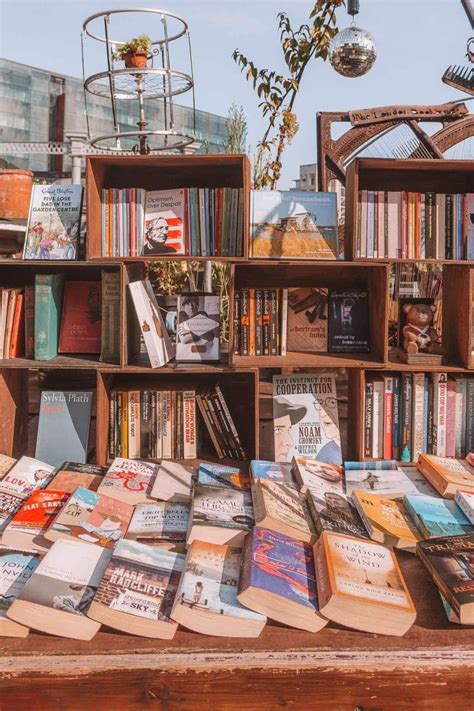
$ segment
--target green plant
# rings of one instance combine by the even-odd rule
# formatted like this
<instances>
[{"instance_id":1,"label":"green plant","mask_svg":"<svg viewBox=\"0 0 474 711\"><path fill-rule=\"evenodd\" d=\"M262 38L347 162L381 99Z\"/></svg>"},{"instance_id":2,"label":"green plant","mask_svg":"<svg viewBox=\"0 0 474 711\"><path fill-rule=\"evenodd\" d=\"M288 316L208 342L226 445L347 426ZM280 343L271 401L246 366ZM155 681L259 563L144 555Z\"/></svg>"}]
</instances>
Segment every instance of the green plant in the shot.
<instances>
[{"instance_id":1,"label":"green plant","mask_svg":"<svg viewBox=\"0 0 474 711\"><path fill-rule=\"evenodd\" d=\"M123 59L126 55L138 52L149 52L152 46L151 38L145 34L143 34L123 44L117 45L113 52L113 59L118 61Z\"/></svg>"},{"instance_id":2,"label":"green plant","mask_svg":"<svg viewBox=\"0 0 474 711\"><path fill-rule=\"evenodd\" d=\"M225 126L226 128L226 139L224 145L225 153L236 154L244 153L246 150L247 128L247 122L245 116L244 111L242 106L238 107L234 101L229 108Z\"/></svg>"},{"instance_id":3,"label":"green plant","mask_svg":"<svg viewBox=\"0 0 474 711\"><path fill-rule=\"evenodd\" d=\"M316 0L309 17L310 22L293 31L288 15L284 12L278 13L278 26L280 33L280 41L284 59L288 72L286 76L274 70L260 69L237 49L233 52L233 58L242 71L246 71L246 79L251 81L260 101L259 106L263 116L268 122L262 138L257 144L254 168L254 184L257 189L268 188L275 189L281 174L283 151L291 142L298 130L298 122L293 107L299 91L304 72L309 62L315 58L327 59L330 39L338 32L335 12L338 7L345 4L345 0Z\"/></svg>"}]
</instances>

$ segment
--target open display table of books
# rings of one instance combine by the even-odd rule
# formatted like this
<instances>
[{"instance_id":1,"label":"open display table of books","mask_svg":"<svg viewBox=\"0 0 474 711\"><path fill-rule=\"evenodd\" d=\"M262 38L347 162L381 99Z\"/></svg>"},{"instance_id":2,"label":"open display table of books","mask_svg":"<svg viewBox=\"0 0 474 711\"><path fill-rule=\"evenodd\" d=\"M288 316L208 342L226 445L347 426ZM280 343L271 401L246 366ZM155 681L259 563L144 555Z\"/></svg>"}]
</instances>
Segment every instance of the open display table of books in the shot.
<instances>
[{"instance_id":1,"label":"open display table of books","mask_svg":"<svg viewBox=\"0 0 474 711\"><path fill-rule=\"evenodd\" d=\"M364 634L331 625L314 634L269 624L258 639L216 638L179 630L172 642L142 639L133 636L100 631L91 642L78 642L31 632L27 639L0 639L0 657L2 709L34 708L38 697L51 708L72 708L76 710L152 707L196 711L213 707L222 711L245 708L272 711L277 708L313 708L314 703L328 711L352 711L358 706L366 711L443 708L448 709L467 709L467 700L473 697L474 628L456 626L447 622L436 588L420 563L411 554L399 553L398 557L417 610L417 622L403 638Z\"/></svg>"}]
</instances>

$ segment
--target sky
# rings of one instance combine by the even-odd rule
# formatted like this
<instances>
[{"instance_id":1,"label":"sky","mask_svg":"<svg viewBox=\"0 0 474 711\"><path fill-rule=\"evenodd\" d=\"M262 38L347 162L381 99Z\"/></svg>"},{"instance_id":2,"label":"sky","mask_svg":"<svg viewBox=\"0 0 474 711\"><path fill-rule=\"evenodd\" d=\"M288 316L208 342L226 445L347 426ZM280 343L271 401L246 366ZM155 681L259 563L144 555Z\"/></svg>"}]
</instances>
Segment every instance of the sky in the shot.
<instances>
[{"instance_id":1,"label":"sky","mask_svg":"<svg viewBox=\"0 0 474 711\"><path fill-rule=\"evenodd\" d=\"M338 75L327 62L316 60L307 67L294 109L298 117L300 129L292 144L286 151L280 188L289 188L298 176L299 164L316 162L316 112L321 111L340 111L393 104L436 104L463 97L461 93L443 84L440 78L450 64L465 64L466 42L472 31L460 0L361 0L357 23L372 33L377 43L377 61L365 77L350 79ZM138 0L137 7L157 7L174 12L187 20L191 35L197 108L226 116L232 101L242 106L248 123L248 144L252 154L265 128L258 107L258 99L232 59L232 52L236 47L261 68L284 70L276 16L279 11L286 11L295 27L306 21L314 2L307 0L161 0L157 4L148 0ZM131 0L0 0L0 57L77 77L82 77L81 50L81 32L84 19L104 9L134 7ZM103 48L90 40L85 40L86 75L105 70ZM152 16L146 15L141 25L126 24L124 39L146 32L153 36ZM182 45L172 57L174 66L186 69L187 56ZM340 30L351 23L346 10L342 7L337 14Z\"/></svg>"}]
</instances>

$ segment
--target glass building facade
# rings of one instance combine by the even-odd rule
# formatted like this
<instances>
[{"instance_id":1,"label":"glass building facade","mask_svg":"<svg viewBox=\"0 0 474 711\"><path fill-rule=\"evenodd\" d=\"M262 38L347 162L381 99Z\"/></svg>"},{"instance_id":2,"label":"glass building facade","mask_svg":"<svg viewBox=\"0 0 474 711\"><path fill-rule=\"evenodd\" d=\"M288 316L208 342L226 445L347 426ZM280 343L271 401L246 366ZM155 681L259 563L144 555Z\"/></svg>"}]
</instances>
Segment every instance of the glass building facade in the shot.
<instances>
[{"instance_id":1,"label":"glass building facade","mask_svg":"<svg viewBox=\"0 0 474 711\"><path fill-rule=\"evenodd\" d=\"M81 79L65 76L0 58L0 142L38 142L63 141L68 133L88 133L88 128L83 87ZM200 150L213 153L222 152L226 137L226 118L198 110L194 112L190 107L174 104L174 115L175 129L194 136L196 141L201 144ZM1 167L17 167L39 172L68 172L70 165L69 156L55 155L10 155L0 154ZM109 99L87 94L87 104L90 136L94 137L113 133L112 109ZM120 103L117 119L123 131L136 129L137 116L137 102L127 102ZM155 115L150 117L149 129L163 128L163 106L161 102L154 102Z\"/></svg>"}]
</instances>

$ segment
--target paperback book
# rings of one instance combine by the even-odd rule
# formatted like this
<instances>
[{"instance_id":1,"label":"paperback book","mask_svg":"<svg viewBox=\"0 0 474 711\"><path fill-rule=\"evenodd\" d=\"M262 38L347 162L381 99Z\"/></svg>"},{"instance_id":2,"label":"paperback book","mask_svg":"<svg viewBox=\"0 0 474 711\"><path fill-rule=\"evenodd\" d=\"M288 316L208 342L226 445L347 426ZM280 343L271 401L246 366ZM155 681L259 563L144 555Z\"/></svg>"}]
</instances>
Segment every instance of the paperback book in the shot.
<instances>
[{"instance_id":1,"label":"paperback book","mask_svg":"<svg viewBox=\"0 0 474 711\"><path fill-rule=\"evenodd\" d=\"M35 457L57 467L67 460L85 463L88 455L90 423L92 411L93 391L47 391L43 390L41 394L39 419Z\"/></svg>"},{"instance_id":2,"label":"paperback book","mask_svg":"<svg viewBox=\"0 0 474 711\"><path fill-rule=\"evenodd\" d=\"M328 350L328 290L324 288L306 287L288 288L287 340L287 351L314 352L324 352Z\"/></svg>"},{"instance_id":3,"label":"paperback book","mask_svg":"<svg viewBox=\"0 0 474 711\"><path fill-rule=\"evenodd\" d=\"M175 356L175 350L164 324L150 281L146 280L131 282L128 286L135 310L138 322L152 368L162 367Z\"/></svg>"},{"instance_id":4,"label":"paperback book","mask_svg":"<svg viewBox=\"0 0 474 711\"><path fill-rule=\"evenodd\" d=\"M190 505L186 503L174 503L157 501L148 503L138 504L135 508L125 537L129 540L133 540L138 542L176 552L184 552L190 511Z\"/></svg>"},{"instance_id":5,"label":"paperback book","mask_svg":"<svg viewBox=\"0 0 474 711\"><path fill-rule=\"evenodd\" d=\"M187 539L187 545L196 539L218 544L227 544L237 546L241 545L246 534L255 523L252 502L252 497L249 491L212 486L197 483L194 488L193 497L189 519L189 525Z\"/></svg>"},{"instance_id":6,"label":"paperback book","mask_svg":"<svg viewBox=\"0 0 474 711\"><path fill-rule=\"evenodd\" d=\"M174 503L186 503L190 501L192 494L192 487L193 481L197 476L197 471L195 468L183 465L179 463L170 461L162 461L160 465L150 494L151 498Z\"/></svg>"},{"instance_id":7,"label":"paperback book","mask_svg":"<svg viewBox=\"0 0 474 711\"><path fill-rule=\"evenodd\" d=\"M176 347L176 360L183 362L218 362L220 358L220 300L218 296L196 294L179 294L178 299L178 305Z\"/></svg>"},{"instance_id":8,"label":"paperback book","mask_svg":"<svg viewBox=\"0 0 474 711\"><path fill-rule=\"evenodd\" d=\"M393 499L402 498L405 494L437 496L436 492L426 479L416 467L400 467L393 470L363 470L345 469L345 493L350 496L356 491L376 494L383 497Z\"/></svg>"},{"instance_id":9,"label":"paperback book","mask_svg":"<svg viewBox=\"0 0 474 711\"><path fill-rule=\"evenodd\" d=\"M65 283L64 291L58 353L71 353L100 354L101 350L102 315L102 287L101 282L85 281L69 281Z\"/></svg>"},{"instance_id":10,"label":"paperback book","mask_svg":"<svg viewBox=\"0 0 474 711\"><path fill-rule=\"evenodd\" d=\"M457 505L458 505L470 522L470 523L474 525L474 493L471 493L460 490L458 490L455 495L455 501Z\"/></svg>"},{"instance_id":11,"label":"paperback book","mask_svg":"<svg viewBox=\"0 0 474 711\"><path fill-rule=\"evenodd\" d=\"M72 493L79 487L83 487L92 491L96 491L107 471L105 467L91 464L66 461L55 470L53 476L45 488L57 490Z\"/></svg>"},{"instance_id":12,"label":"paperback book","mask_svg":"<svg viewBox=\"0 0 474 711\"><path fill-rule=\"evenodd\" d=\"M150 462L146 462L117 457L113 461L98 488L97 492L102 495L107 495L129 504L133 505L146 502L151 498L151 494L158 470L158 465Z\"/></svg>"},{"instance_id":13,"label":"paperback book","mask_svg":"<svg viewBox=\"0 0 474 711\"><path fill-rule=\"evenodd\" d=\"M286 484L293 487L296 487L296 481L293 474L290 463L272 462L264 460L252 460L250 466L250 478L253 483L257 480L263 479Z\"/></svg>"},{"instance_id":14,"label":"paperback book","mask_svg":"<svg viewBox=\"0 0 474 711\"><path fill-rule=\"evenodd\" d=\"M208 463L199 464L198 475L198 483L212 486L223 487L240 490L250 490L251 482L250 476L237 468L223 465Z\"/></svg>"},{"instance_id":15,"label":"paperback book","mask_svg":"<svg viewBox=\"0 0 474 711\"><path fill-rule=\"evenodd\" d=\"M1 541L3 546L31 553L43 553L49 549L51 544L44 538L44 534L52 523L57 514L61 511L69 497L68 492L49 490L35 490L3 530Z\"/></svg>"},{"instance_id":16,"label":"paperback book","mask_svg":"<svg viewBox=\"0 0 474 711\"><path fill-rule=\"evenodd\" d=\"M58 260L76 260L80 231L80 223L82 204L83 189L81 185L33 185L23 253L23 259Z\"/></svg>"},{"instance_id":17,"label":"paperback book","mask_svg":"<svg viewBox=\"0 0 474 711\"><path fill-rule=\"evenodd\" d=\"M463 535L474 531L474 527L459 507L454 501L426 496L415 496L407 495L404 500L408 511L412 517L420 531L423 537L428 539L437 537Z\"/></svg>"},{"instance_id":18,"label":"paperback book","mask_svg":"<svg viewBox=\"0 0 474 711\"><path fill-rule=\"evenodd\" d=\"M173 190L147 191L145 202L145 218L143 256L168 255L185 255L185 215L186 197L184 189L175 189Z\"/></svg>"},{"instance_id":19,"label":"paperback book","mask_svg":"<svg viewBox=\"0 0 474 711\"><path fill-rule=\"evenodd\" d=\"M360 289L352 289L350 290L331 290L330 295L329 325L328 352L339 353L349 352L353 353L362 352L370 352L370 319L368 299L368 292Z\"/></svg>"},{"instance_id":20,"label":"paperback book","mask_svg":"<svg viewBox=\"0 0 474 711\"><path fill-rule=\"evenodd\" d=\"M39 557L32 555L15 552L5 551L0 551L0 636L17 637L27 637L30 628L7 618L7 613L10 607L28 580L39 564Z\"/></svg>"},{"instance_id":21,"label":"paperback book","mask_svg":"<svg viewBox=\"0 0 474 711\"><path fill-rule=\"evenodd\" d=\"M422 539L419 531L407 512L403 502L359 491L355 491L351 497L371 538L376 541L388 546L406 550L414 554L417 542Z\"/></svg>"},{"instance_id":22,"label":"paperback book","mask_svg":"<svg viewBox=\"0 0 474 711\"><path fill-rule=\"evenodd\" d=\"M417 466L421 472L438 492L442 496L453 499L455 494L456 490L460 489L474 494L474 467L470 466L466 460L456 459L425 454L421 454L418 461Z\"/></svg>"},{"instance_id":23,"label":"paperback book","mask_svg":"<svg viewBox=\"0 0 474 711\"><path fill-rule=\"evenodd\" d=\"M292 536L307 543L312 543L316 538L316 529L309 513L308 507L304 496L290 486L262 479L256 481L252 486L252 493L255 521L256 525L285 535Z\"/></svg>"},{"instance_id":24,"label":"paperback book","mask_svg":"<svg viewBox=\"0 0 474 711\"><path fill-rule=\"evenodd\" d=\"M319 535L324 531L331 531L359 538L368 538L370 537L360 515L350 498L341 493L331 491L319 492L310 489L307 491L306 498L309 511L314 523L316 530Z\"/></svg>"},{"instance_id":25,"label":"paperback book","mask_svg":"<svg viewBox=\"0 0 474 711\"><path fill-rule=\"evenodd\" d=\"M301 493L305 493L310 490L319 495L323 495L327 492L343 494L343 468L339 465L327 463L323 461L315 460L299 456L292 459L292 471L299 487Z\"/></svg>"}]
</instances>

